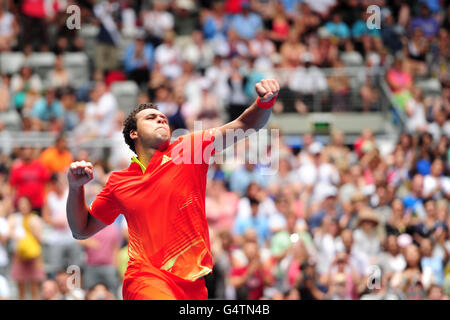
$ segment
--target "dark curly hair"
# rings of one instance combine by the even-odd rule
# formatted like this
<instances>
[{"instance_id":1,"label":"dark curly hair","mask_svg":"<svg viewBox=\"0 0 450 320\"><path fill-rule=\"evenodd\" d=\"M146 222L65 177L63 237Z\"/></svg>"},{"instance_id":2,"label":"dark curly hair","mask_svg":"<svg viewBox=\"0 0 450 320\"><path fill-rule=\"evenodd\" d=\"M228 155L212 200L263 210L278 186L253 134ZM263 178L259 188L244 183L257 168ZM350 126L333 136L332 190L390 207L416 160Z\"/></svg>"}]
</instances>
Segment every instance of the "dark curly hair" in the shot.
<instances>
[{"instance_id":1,"label":"dark curly hair","mask_svg":"<svg viewBox=\"0 0 450 320\"><path fill-rule=\"evenodd\" d=\"M133 130L137 130L137 123L136 114L137 114L141 111L147 109L154 109L159 110L157 106L151 103L142 103L144 104L139 104L136 108L132 110L124 122L124 127L122 132L126 143L134 153L136 153L134 140L130 137L130 132Z\"/></svg>"}]
</instances>

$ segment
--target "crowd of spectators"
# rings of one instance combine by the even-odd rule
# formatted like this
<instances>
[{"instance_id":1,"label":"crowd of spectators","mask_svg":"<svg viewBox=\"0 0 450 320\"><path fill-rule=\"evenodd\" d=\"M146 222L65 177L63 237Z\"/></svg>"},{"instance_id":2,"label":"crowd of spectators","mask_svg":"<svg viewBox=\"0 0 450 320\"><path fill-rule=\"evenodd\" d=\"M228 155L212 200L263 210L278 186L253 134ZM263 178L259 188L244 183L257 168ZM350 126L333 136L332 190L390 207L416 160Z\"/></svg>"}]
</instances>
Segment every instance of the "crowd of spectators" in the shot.
<instances>
[{"instance_id":1,"label":"crowd of spectators","mask_svg":"<svg viewBox=\"0 0 450 320\"><path fill-rule=\"evenodd\" d=\"M215 270L206 278L210 299L448 299L450 295L449 233L450 167L450 102L449 59L450 1L328 0L232 0L76 1L0 0L0 53L19 51L28 56L34 52L53 52L56 56L54 66L44 78L26 62L15 74L0 74L0 135L18 131L55 133L53 146L44 149L29 145L4 147L0 156L0 299L121 299L121 281L127 265L127 227L123 217L88 240L73 240L64 214L68 189L65 171L73 160L88 160L94 162L95 179L86 186L86 201L90 204L106 182L109 172L128 166L131 155L121 134L124 110L111 90L111 84L125 80L135 81L139 88L138 103L152 101L168 116L172 129L186 128L192 131L195 120L202 120L204 130L235 118L255 99L254 84L264 78L275 77L283 87L273 112L312 112L311 97L321 92L331 93L320 97L332 112L348 111L352 80L342 68L357 65L386 72L385 77L397 112L406 116L405 131L398 137L393 137L395 148L386 152L368 128L352 144L345 144L345 133L335 130L328 145L310 133L303 135L299 150L279 141L280 159L276 175L263 176L261 166L244 160L210 167L206 195L206 216L209 223ZM90 82L77 88L64 64L64 53L89 51L80 30L67 28L66 8L74 3L80 7L81 26L97 26L99 30L90 62ZM373 78L365 71L359 77L360 110L376 111L381 93ZM84 142L99 136L115 142L109 151L80 147ZM437 79L442 94L429 96L417 84L420 79ZM367 7L374 4L380 8L380 28L369 29ZM330 77L322 68L333 68ZM68 146L68 135L75 145Z\"/></svg>"}]
</instances>

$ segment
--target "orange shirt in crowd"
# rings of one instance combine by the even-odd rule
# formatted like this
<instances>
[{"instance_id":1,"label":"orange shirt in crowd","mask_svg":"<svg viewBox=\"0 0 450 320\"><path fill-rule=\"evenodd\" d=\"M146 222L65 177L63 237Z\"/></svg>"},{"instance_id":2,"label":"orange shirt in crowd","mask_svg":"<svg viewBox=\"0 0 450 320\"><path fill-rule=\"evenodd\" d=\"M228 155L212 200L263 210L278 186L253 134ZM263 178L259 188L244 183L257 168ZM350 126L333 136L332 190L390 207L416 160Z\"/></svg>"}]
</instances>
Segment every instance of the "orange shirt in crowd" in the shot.
<instances>
[{"instance_id":1,"label":"orange shirt in crowd","mask_svg":"<svg viewBox=\"0 0 450 320\"><path fill-rule=\"evenodd\" d=\"M41 153L40 162L52 173L61 173L65 171L70 165L73 161L73 157L70 151L66 150L61 153L54 147L49 147Z\"/></svg>"}]
</instances>

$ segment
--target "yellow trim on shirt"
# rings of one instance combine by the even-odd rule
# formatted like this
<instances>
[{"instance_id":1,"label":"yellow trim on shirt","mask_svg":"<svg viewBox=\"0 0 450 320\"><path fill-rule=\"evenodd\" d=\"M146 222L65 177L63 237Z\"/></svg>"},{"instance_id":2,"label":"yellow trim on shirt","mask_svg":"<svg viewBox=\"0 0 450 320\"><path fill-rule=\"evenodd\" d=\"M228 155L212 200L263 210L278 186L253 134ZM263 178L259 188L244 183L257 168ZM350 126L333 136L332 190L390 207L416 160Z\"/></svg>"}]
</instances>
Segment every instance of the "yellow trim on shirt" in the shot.
<instances>
[{"instance_id":1,"label":"yellow trim on shirt","mask_svg":"<svg viewBox=\"0 0 450 320\"><path fill-rule=\"evenodd\" d=\"M132 156L131 163L135 163L139 164L140 167L142 171L142 173L145 173L146 168L139 160L136 156Z\"/></svg>"}]
</instances>

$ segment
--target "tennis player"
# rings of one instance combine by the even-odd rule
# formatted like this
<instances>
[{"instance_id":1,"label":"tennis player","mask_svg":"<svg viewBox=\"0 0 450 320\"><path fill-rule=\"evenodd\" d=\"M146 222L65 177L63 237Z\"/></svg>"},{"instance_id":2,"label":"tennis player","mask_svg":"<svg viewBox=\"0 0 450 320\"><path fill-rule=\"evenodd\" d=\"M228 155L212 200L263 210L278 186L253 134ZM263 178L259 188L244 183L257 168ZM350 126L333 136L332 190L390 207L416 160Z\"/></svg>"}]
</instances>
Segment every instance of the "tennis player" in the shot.
<instances>
[{"instance_id":1,"label":"tennis player","mask_svg":"<svg viewBox=\"0 0 450 320\"><path fill-rule=\"evenodd\" d=\"M207 222L205 216L205 200L206 176L210 157L217 151L221 151L234 142L226 138L226 130L249 129L260 130L267 122L279 91L279 83L275 80L263 80L254 85L259 98L236 119L218 128L197 131L180 137L170 144L171 136L167 117L152 104L142 104L133 110L125 121L123 132L125 141L138 156L132 158L130 166L124 170L112 172L102 191L96 196L90 207L86 205L83 186L93 178L93 164L84 161L72 162L68 173L69 191L67 203L67 217L74 239L86 239L113 222L120 213L125 216L129 230L129 264L124 277L123 290L123 298L127 300L182 300L207 299L208 293L205 285L204 276L211 272L213 264Z\"/></svg>"}]
</instances>

